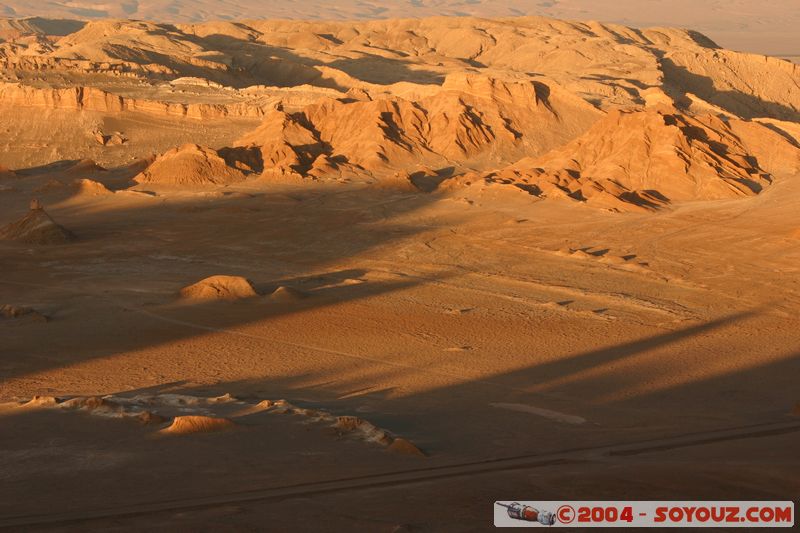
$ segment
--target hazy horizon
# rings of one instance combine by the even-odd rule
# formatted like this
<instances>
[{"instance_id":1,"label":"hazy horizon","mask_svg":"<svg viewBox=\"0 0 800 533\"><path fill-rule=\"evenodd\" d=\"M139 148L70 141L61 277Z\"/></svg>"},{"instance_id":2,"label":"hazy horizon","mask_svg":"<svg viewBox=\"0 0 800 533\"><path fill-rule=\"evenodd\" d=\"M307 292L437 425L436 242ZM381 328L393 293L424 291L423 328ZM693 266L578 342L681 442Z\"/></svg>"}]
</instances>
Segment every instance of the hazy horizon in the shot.
<instances>
[{"instance_id":1,"label":"hazy horizon","mask_svg":"<svg viewBox=\"0 0 800 533\"><path fill-rule=\"evenodd\" d=\"M134 18L162 22L184 23L226 20L281 18L323 20L409 18L436 16L468 16L485 17L540 16L577 20L594 20L636 27L671 26L689 28L702 32L725 48L784 57L800 57L800 40L796 36L796 29L800 24L800 3L792 0L742 0L697 2L690 0L549 0L470 0L391 0L383 2L314 0L307 2L277 0L266 3L255 0L175 0L167 2L158 0L125 0L113 5L103 0L65 1L47 1L5 0L0 3L0 16L15 18L32 16L85 19L110 18Z\"/></svg>"}]
</instances>

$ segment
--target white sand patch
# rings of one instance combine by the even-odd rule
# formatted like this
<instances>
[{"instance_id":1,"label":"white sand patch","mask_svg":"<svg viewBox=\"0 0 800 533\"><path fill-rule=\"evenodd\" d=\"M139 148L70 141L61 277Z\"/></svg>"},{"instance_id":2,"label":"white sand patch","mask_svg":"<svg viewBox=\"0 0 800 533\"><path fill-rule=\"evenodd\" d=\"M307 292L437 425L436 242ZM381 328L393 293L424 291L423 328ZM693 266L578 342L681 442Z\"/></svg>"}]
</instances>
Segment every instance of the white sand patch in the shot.
<instances>
[{"instance_id":1,"label":"white sand patch","mask_svg":"<svg viewBox=\"0 0 800 533\"><path fill-rule=\"evenodd\" d=\"M565 414L559 412L524 404L506 403L490 403L489 405L493 407L532 414L560 422L569 424L578 425L586 423L586 419L578 416Z\"/></svg>"}]
</instances>

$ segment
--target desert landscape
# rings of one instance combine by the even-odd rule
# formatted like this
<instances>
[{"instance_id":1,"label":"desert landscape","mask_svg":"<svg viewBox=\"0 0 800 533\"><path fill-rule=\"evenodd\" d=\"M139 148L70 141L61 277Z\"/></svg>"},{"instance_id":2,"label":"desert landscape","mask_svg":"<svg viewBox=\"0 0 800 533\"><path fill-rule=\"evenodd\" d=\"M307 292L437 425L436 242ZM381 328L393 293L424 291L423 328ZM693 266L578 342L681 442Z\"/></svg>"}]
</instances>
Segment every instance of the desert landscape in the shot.
<instances>
[{"instance_id":1,"label":"desert landscape","mask_svg":"<svg viewBox=\"0 0 800 533\"><path fill-rule=\"evenodd\" d=\"M0 527L10 531L485 531L496 500L798 500L800 494L800 69L790 39L766 45L747 29L734 36L745 51L729 50L695 29L583 21L579 2L544 2L570 20L505 13L458 13L420 1L421 18L355 20L346 2L337 16L321 9L313 21L255 13L220 21L200 9L212 2L174 3L174 21L147 11L147 2L122 2L118 11L29 13L7 0L0 29ZM776 18L798 20L788 3L764 3ZM385 16L401 17L403 6L391 6ZM129 19L143 13L162 22Z\"/></svg>"}]
</instances>

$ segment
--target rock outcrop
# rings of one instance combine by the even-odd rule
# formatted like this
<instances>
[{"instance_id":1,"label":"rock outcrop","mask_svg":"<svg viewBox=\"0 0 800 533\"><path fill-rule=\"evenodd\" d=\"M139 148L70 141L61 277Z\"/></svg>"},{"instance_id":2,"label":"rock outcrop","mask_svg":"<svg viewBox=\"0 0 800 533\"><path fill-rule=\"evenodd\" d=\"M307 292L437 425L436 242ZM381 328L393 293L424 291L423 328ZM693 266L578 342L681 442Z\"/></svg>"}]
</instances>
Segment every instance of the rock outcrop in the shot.
<instances>
[{"instance_id":1,"label":"rock outcrop","mask_svg":"<svg viewBox=\"0 0 800 533\"><path fill-rule=\"evenodd\" d=\"M275 110L266 115L261 126L238 141L237 146L255 147L261 150L265 171L269 175L293 173L314 179L392 175L398 171L413 171L422 166L441 168L452 164L488 167L511 162L527 154L538 154L564 143L587 130L602 114L590 105L556 87L529 81L505 81L489 77L456 75L447 78L441 89L426 95L410 93L404 97L387 97L376 99L325 99L296 113Z\"/></svg>"},{"instance_id":2,"label":"rock outcrop","mask_svg":"<svg viewBox=\"0 0 800 533\"><path fill-rule=\"evenodd\" d=\"M0 83L0 104L18 107L33 107L51 109L84 110L107 113L136 112L154 116L169 117L184 117L197 120L230 117L258 118L263 116L268 108L243 102L230 104L169 102L120 96L94 87L39 88L16 83Z\"/></svg>"},{"instance_id":3,"label":"rock outcrop","mask_svg":"<svg viewBox=\"0 0 800 533\"><path fill-rule=\"evenodd\" d=\"M667 28L633 29L618 25L527 17L502 21L469 18L352 22L249 21L177 25L128 20L92 21L55 34L42 31L42 21L5 23L8 39L0 44L0 63L8 74L0 86L0 105L58 110L59 117L92 115L93 138L103 146L127 144L123 134L104 134L101 128L117 129L120 115L131 112L160 118L213 119L260 119L262 124L243 136L232 135L222 142L196 122L201 138L188 141L212 145L214 149L191 144L166 151L135 178L138 183L190 187L226 186L260 174L259 186L279 182L354 182L411 191L443 188L509 185L539 197L562 197L615 210L657 208L670 203L755 195L776 177L797 173L800 130L800 67L784 60L724 50L698 32ZM164 136L156 141L155 153L188 140L178 134L172 144ZM109 149L102 156L121 158L127 150ZM256 120L236 120L240 132ZM130 150L149 142L140 135Z\"/></svg>"},{"instance_id":4,"label":"rock outcrop","mask_svg":"<svg viewBox=\"0 0 800 533\"><path fill-rule=\"evenodd\" d=\"M241 170L229 165L226 161L217 151L191 143L169 151L159 156L144 170L134 177L134 181L140 184L155 184L188 187L214 185L226 185L244 180L246 176Z\"/></svg>"},{"instance_id":5,"label":"rock outcrop","mask_svg":"<svg viewBox=\"0 0 800 533\"><path fill-rule=\"evenodd\" d=\"M30 244L44 245L63 244L71 242L76 238L74 234L54 221L36 201L29 212L20 219L0 228L0 240L7 240Z\"/></svg>"},{"instance_id":6,"label":"rock outcrop","mask_svg":"<svg viewBox=\"0 0 800 533\"><path fill-rule=\"evenodd\" d=\"M540 157L523 159L502 170L462 179L518 187L536 196L566 198L615 210L652 209L674 202L694 200L710 200L755 195L772 182L772 171L791 172L798 168L800 151L784 138L762 125L710 115L693 116L680 113L673 109L663 107L633 112L614 111L577 139Z\"/></svg>"},{"instance_id":7,"label":"rock outcrop","mask_svg":"<svg viewBox=\"0 0 800 533\"><path fill-rule=\"evenodd\" d=\"M247 279L237 276L216 275L204 279L198 282L183 288L180 292L181 299L189 300L236 300L250 298L259 296L252 285Z\"/></svg>"}]
</instances>

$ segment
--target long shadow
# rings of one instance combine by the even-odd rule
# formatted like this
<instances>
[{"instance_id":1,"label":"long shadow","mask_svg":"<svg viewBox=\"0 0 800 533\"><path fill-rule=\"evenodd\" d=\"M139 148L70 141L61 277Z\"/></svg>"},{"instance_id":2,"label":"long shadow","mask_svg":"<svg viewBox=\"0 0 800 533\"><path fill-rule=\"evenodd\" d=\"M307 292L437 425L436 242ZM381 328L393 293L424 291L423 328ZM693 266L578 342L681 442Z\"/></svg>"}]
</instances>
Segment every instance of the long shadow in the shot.
<instances>
[{"instance_id":1,"label":"long shadow","mask_svg":"<svg viewBox=\"0 0 800 533\"><path fill-rule=\"evenodd\" d=\"M201 386L177 385L168 391L201 395L231 394L249 400L286 398L303 406L328 408L337 414L354 414L364 405L370 405L369 421L410 437L436 455L491 457L510 453L550 451L563 445L564 440L601 444L616 442L628 432L633 436L674 425L671 431L680 431L685 423L681 416L691 408L693 420L718 419L706 429L726 425L724 419L757 422L773 407L755 405L752 412L742 413L740 401L732 406L725 390L740 389L744 395L753 394L754 382L772 393L800 363L800 353L760 361L756 353L749 365L704 377L700 375L650 390L645 387L625 399L606 401L601 398L631 385L664 377L656 355L678 343L726 339L722 331L757 315L757 311L738 313L682 329L616 345L567 355L551 362L538 363L476 379L439 369L436 362L416 365L396 356L353 362L345 353L340 365L290 376L272 376ZM577 426L497 408L492 404L525 405L587 416L591 422ZM402 376L398 384L427 378L450 383L412 394L398 394L393 384L397 375ZM610 374L592 375L593 370L619 364ZM604 417L610 413L621 420L610 424ZM556 383L552 390L541 390L540 384ZM786 412L793 405L787 389ZM632 371L624 365L632 361L638 366ZM597 426L595 415L606 422ZM137 390L117 392L136 395ZM679 356L675 361L680 365L685 357ZM703 405L696 405L697 398L703 398Z\"/></svg>"},{"instance_id":2,"label":"long shadow","mask_svg":"<svg viewBox=\"0 0 800 533\"><path fill-rule=\"evenodd\" d=\"M179 393L210 397L228 393L253 404L263 399L285 398L301 407L326 409L336 415L356 415L413 441L431 455L425 461L402 461L383 455L378 446L362 450L363 461L350 461L334 455L282 472L279 482L269 475L271 461L250 467L259 488L296 483L316 473L316 480L344 478L359 474L371 474L486 460L491 471L491 460L642 441L658 442L661 437L786 420L785 416L797 400L791 378L800 372L800 351L760 362L759 354L753 354L753 364L712 377L700 378L655 391L644 390L634 398L605 408L615 414L616 421L596 417L601 411L585 398L578 399L589 382L576 382L553 397L526 390L526 386L540 382L542 371L554 378L566 377L607 362L621 362L652 351L715 334L725 340L724 328L736 327L754 313L739 313L668 333L566 356L563 364L533 364L477 380L450 375L448 384L409 394L399 385L428 372L442 378L434 363L416 367L398 367L396 359L357 361L358 373L352 373L354 363L345 357L340 365L289 375L272 374L267 368L264 377L199 386L183 382L166 382L150 387L102 392L130 396L142 394ZM784 458L788 450L775 449L788 441L767 439L753 441L748 448L737 448L737 443L715 442L716 450L722 449L733 466L719 465L718 478L748 495L751 487L742 485L737 469L740 450L758 450L759 455L747 459L762 466L767 477L782 467L772 457ZM532 414L496 407L504 405L530 405L588 416L589 422L579 426L546 419ZM669 451L664 464L689 470L700 464L695 446ZM228 475L221 471L212 479L195 472L187 472L208 489L200 495L216 494L214 489L238 478L233 466ZM298 461L323 438L322 428L303 426L311 432L295 453L287 455L286 462ZM622 372L601 386L599 393L628 385L630 378L648 380L648 375L629 376ZM237 437L222 437L206 445L227 450ZM186 486L175 498L188 498L199 493ZM596 468L608 468L611 460L605 458L591 463ZM775 405L776 391L785 390L785 401ZM648 459L650 465L661 465L658 454ZM269 424L285 424L287 419L279 415L267 415L280 417ZM629 459L612 459L619 468ZM190 449L200 445L194 441L184 444ZM561 488L574 497L577 489ZM583 484L584 493L596 486ZM303 423L290 417L288 423ZM753 407L742 413L742 405ZM392 379L400 372L402 380ZM585 483L598 483L594 477Z\"/></svg>"},{"instance_id":3,"label":"long shadow","mask_svg":"<svg viewBox=\"0 0 800 533\"><path fill-rule=\"evenodd\" d=\"M314 59L298 55L290 49L270 45L256 41L242 39L222 34L213 34L202 38L189 35L185 36L199 45L222 51L231 55L231 64L228 72L208 72L212 80L232 87L241 88L253 85L265 85L283 87L307 84L340 90L346 90L333 80L323 78L322 73L313 67L324 65L324 63Z\"/></svg>"},{"instance_id":4,"label":"long shadow","mask_svg":"<svg viewBox=\"0 0 800 533\"><path fill-rule=\"evenodd\" d=\"M39 17L30 17L25 20L32 26L42 31L47 35L62 37L81 30L87 23L86 21L67 19L50 19Z\"/></svg>"},{"instance_id":5,"label":"long shadow","mask_svg":"<svg viewBox=\"0 0 800 533\"><path fill-rule=\"evenodd\" d=\"M441 84L445 78L442 74L425 69L410 69L408 62L362 51L354 58L337 56L334 51L341 43L331 35L317 35L329 43L331 61L322 61L313 57L303 56L286 47L271 45L256 39L257 31L239 22L240 30L250 34L247 39L221 34L202 36L186 33L175 27L167 24L160 24L151 30L152 34L162 37L187 41L201 48L204 52L204 64L165 55L155 50L135 49L131 55L124 48L119 51L118 60L142 65L157 64L169 67L174 73L167 74L147 73L151 79L173 80L176 72L179 77L200 77L235 88L242 88L254 85L285 87L308 84L343 91L347 89L334 80L326 77L316 67L328 67L340 70L348 75L365 82L386 85L402 81L411 81L424 84ZM216 62L218 66L211 66L207 62Z\"/></svg>"},{"instance_id":6,"label":"long shadow","mask_svg":"<svg viewBox=\"0 0 800 533\"><path fill-rule=\"evenodd\" d=\"M777 357L765 358L764 362L759 362L759 354L752 354L755 364L743 368L720 372L715 375L701 379L679 383L669 387L644 393L631 402L645 399L652 405L668 402L690 414L694 410L702 410L720 418L731 417L748 417L755 422L781 419L793 413L800 416L800 396L797 392L795 377L800 376L800 350Z\"/></svg>"},{"instance_id":7,"label":"long shadow","mask_svg":"<svg viewBox=\"0 0 800 533\"><path fill-rule=\"evenodd\" d=\"M339 59L330 62L326 66L340 70L357 79L370 83L382 85L388 85L404 81L427 85L441 85L444 81L444 74L424 69L410 69L407 63L399 60L376 55L365 55L357 58Z\"/></svg>"},{"instance_id":8,"label":"long shadow","mask_svg":"<svg viewBox=\"0 0 800 533\"><path fill-rule=\"evenodd\" d=\"M756 311L745 311L686 328L618 345L567 356L551 362L536 365L524 372L514 372L499 377L502 382L510 386L523 387L534 387L548 384L551 380L562 379L581 371L594 368L613 362L622 362L644 352L668 346L690 338L705 334L755 315Z\"/></svg>"},{"instance_id":9,"label":"long shadow","mask_svg":"<svg viewBox=\"0 0 800 533\"><path fill-rule=\"evenodd\" d=\"M170 72L164 73L147 70L147 77L151 80L169 81L177 77L200 77L232 87L239 88L255 85L290 86L307 84L340 89L332 80L323 79L320 72L312 67L323 63L295 54L289 49L225 35L217 34L202 37L182 31L174 25L163 23L150 25L148 34L167 40L189 42L198 47L203 53L201 62L194 57L184 59L166 54L147 46L111 47L108 52L118 61L132 64L144 69L154 64L169 68ZM47 33L53 35L69 35L82 29L86 23L81 21L49 21L35 17L32 22ZM241 31L258 33L252 29L238 22ZM130 64L123 67L129 70Z\"/></svg>"},{"instance_id":10,"label":"long shadow","mask_svg":"<svg viewBox=\"0 0 800 533\"><path fill-rule=\"evenodd\" d=\"M286 505L306 506L310 497L325 510L337 502L337 494L327 495L324 490L284 497L271 507L268 489L339 480L375 478L376 485L356 495L344 489L338 501L372 498L400 518L415 516L422 510L440 511L442 505L491 501L498 489L518 493L535 489L540 498L579 499L600 491L609 498L657 497L667 499L684 490L698 498L712 498L721 491L734 497L760 498L796 496L797 484L791 480L797 464L791 461L795 433L742 435L727 441L724 436L673 446L669 442L637 437L635 429L595 435L587 444L553 424L530 422L521 413L496 414L493 420L475 420L471 404L461 404L461 410L443 409L440 400L456 391L447 387L412 398L385 397L385 403L395 408L410 407L413 399L426 401L426 418L438 418L440 433L459 429L458 436L483 449L469 460L451 456L448 449L434 449L430 459L391 457L364 443L339 442L312 425L302 425L290 416L274 414L260 429L245 426L231 432L166 439L142 438L156 430L152 426L143 429L129 422L116 423L97 417L90 423L73 420L80 415L41 410L22 410L10 421L21 443L4 442L7 452L21 461L10 473L13 484L6 483L0 520L23 515L32 521L63 513L80 519L111 510L115 527L131 528L143 507L163 505L161 517L148 510L145 524L167 523L187 514L195 525L207 516L238 517L239 522L251 526L257 518L268 519L287 512ZM719 379L697 381L689 387L716 389L752 380L770 382L775 376L800 370L800 351L782 359ZM384 473L429 473L431 477L414 488L427 496L412 506L406 499L385 500L392 481L380 488ZM132 395L183 392L214 394L179 382L119 392ZM261 384L270 392L289 388L299 395L305 375L290 379L264 379ZM592 455L592 447L644 442L644 452ZM498 452L492 439L503 437L520 440L524 452L511 456ZM435 478L444 466L463 464L473 466L473 477ZM583 449L586 457L567 456L565 460L537 464L537 456ZM512 470L501 470L494 459L514 457L529 460ZM47 442L34 442L44 426L49 430ZM226 383L227 391L242 389L248 383ZM91 455L95 469L80 463L84 455ZM692 430L676 428L671 435L692 435ZM177 512L200 502L207 502L191 512ZM237 394L241 398L259 400L265 396ZM547 439L553 433L561 434L559 443ZM85 487L79 493L69 488L82 483ZM466 493L457 487L460 482L470 488ZM674 395L692 392L678 387ZM340 515L351 520L355 512ZM37 503L52 501L46 508Z\"/></svg>"},{"instance_id":11,"label":"long shadow","mask_svg":"<svg viewBox=\"0 0 800 533\"><path fill-rule=\"evenodd\" d=\"M765 117L795 122L800 121L800 111L776 102L766 101L754 95L736 91L726 91L716 89L711 78L693 73L684 67L676 64L668 57L660 56L661 68L664 74L665 88L680 106L687 106L691 103L685 92L690 92L709 102L746 119Z\"/></svg>"},{"instance_id":12,"label":"long shadow","mask_svg":"<svg viewBox=\"0 0 800 533\"><path fill-rule=\"evenodd\" d=\"M369 277L369 269L348 260L376 247L413 236L424 229L422 224L391 221L405 217L436 200L428 195L371 190L318 193L300 187L282 191L191 197L182 201L153 198L151 203L121 210L84 212L82 205L65 204L53 214L83 239L73 246L37 249L33 256L27 246L0 244L0 259L6 283L0 285L6 301L41 302L54 319L50 323L24 325L0 324L7 341L1 349L3 365L0 374L5 379L126 353L221 331L242 329L246 325L359 300L410 288L427 280L415 278ZM711 333L753 317L757 311L749 311L626 343L584 351L473 381L439 371L435 360L422 369L380 358L361 360L330 353L347 364L366 364L376 383L393 372L426 373L456 384L390 401L394 405L440 405L443 419L456 402L525 401L537 402L571 396L574 390L592 389L596 398L627 386L644 375L633 372L623 376L607 367L631 365L639 372L639 356ZM176 294L179 288L213 274L243 275L265 296L280 286L293 287L308 296L289 302L274 302L267 296L234 304L210 303L177 306ZM331 383L321 389L321 395L336 398L364 389L379 394L364 377L350 378L329 368L317 374L275 384L272 377L220 385L220 393L254 389L268 390L277 386L276 394L303 394L303 384ZM74 332L77 327L93 338L89 343ZM447 277L448 272L438 272L430 278ZM592 395L582 394L583 398L591 404ZM365 212L364 205L381 208Z\"/></svg>"},{"instance_id":13,"label":"long shadow","mask_svg":"<svg viewBox=\"0 0 800 533\"><path fill-rule=\"evenodd\" d=\"M235 87L243 87L255 84L263 84L277 86L292 86L306 83L339 90L346 90L333 80L322 77L322 73L313 67L328 67L339 70L356 79L370 83L385 85L403 81L411 81L424 84L441 84L444 79L443 74L424 69L410 69L407 62L378 55L361 52L361 57L335 59L325 62L309 57L299 55L287 48L274 46L257 41L249 41L222 34L214 34L201 38L195 38L196 42L204 46L210 46L227 53L231 53L233 61L232 68L234 75L221 77L213 72L207 73L212 76L216 74L217 80ZM333 45L337 45L336 41L331 41Z\"/></svg>"},{"instance_id":14,"label":"long shadow","mask_svg":"<svg viewBox=\"0 0 800 533\"><path fill-rule=\"evenodd\" d=\"M319 190L302 186L260 189L172 196L136 197L134 205L110 195L98 203L64 202L55 205L43 198L51 216L79 236L75 244L49 247L0 242L0 268L4 274L0 289L0 302L33 306L51 318L45 323L0 319L0 378L8 379L177 341L293 314L328 308L344 302L366 299L423 283L423 279L376 273L358 266L358 257L372 249L409 237L427 229L408 217L436 200L432 195L385 190L338 188ZM244 276L251 281L261 296L233 303L219 302L186 304L178 299L179 288L216 274ZM269 296L278 286L293 289L288 299ZM0 220L0 226L18 217L18 212L7 211ZM104 180L116 179L112 170ZM21 178L28 183L37 176ZM449 275L443 271L430 277Z\"/></svg>"},{"instance_id":15,"label":"long shadow","mask_svg":"<svg viewBox=\"0 0 800 533\"><path fill-rule=\"evenodd\" d=\"M48 250L31 259L22 247L0 246L0 259L10 267L38 269L50 284L72 283L78 294L94 283L89 301L67 301L64 306L80 310L98 303L98 294L121 300L128 311L112 310L86 326L85 335L93 335L92 347L73 335L83 319L79 314L56 315L51 323L31 327L32 334L42 337L37 346L20 343L2 348L2 362L14 361L19 366L0 369L4 378L80 363L169 342L186 351L205 349L190 342L198 336L225 330L229 335L244 335L253 350L276 350L276 344L258 345L271 334L268 328L252 335L245 327L256 320L268 326L272 319L290 314L329 309L341 302L360 300L414 286L425 280L389 279L348 284L369 277L368 267L334 268L337 261L421 232L423 226L394 221L431 203L427 195L406 195L381 191L355 191L330 196L293 190L288 197L269 192L253 198L219 198L119 212L90 214L61 209L64 219L74 221L87 238L79 247ZM649 360L627 373L624 365L691 341L707 348L706 337L724 343L726 331L757 315L758 311L747 311L644 338L565 354L556 360L532 363L477 379L441 369L436 360L417 365L391 353L358 358L358 344L349 355L321 345L328 360L311 370L288 376L267 366L253 369L264 377L199 386L188 382L163 380L150 386L96 392L128 394L175 392L212 396L225 393L251 400L286 398L299 405L327 408L337 414L361 414L363 405L373 408L360 416L411 439L433 455L429 463L369 462L376 455L366 450L355 466L335 455L307 458L301 452L288 454L297 466L274 476L274 456L253 454L249 459L250 482L269 486L292 483L316 475L321 464L329 478L437 465L448 462L550 452L561 449L617 443L665 433L689 432L688 423L708 417L708 429L730 425L726 418L752 423L778 413L771 402L757 396L762 388L774 397L800 369L800 351L762 361L756 352L748 366L655 389L645 389L622 401L598 402L598 398L663 370ZM176 305L173 293L181 284L212 273L240 274L252 278L260 292L267 293L281 285L301 289L309 296L287 305L267 299L233 304ZM226 455L229 439L248 440L245 434L171 444L170 475L193 480L168 497L177 499L240 484L232 461L222 470L196 471L182 463L181 450L199 447ZM573 426L526 413L494 407L493 403L529 405L588 417L588 424ZM407 394L399 386L424 374L446 384ZM317 251L299 265L275 253L288 246ZM365 203L392 206L380 229L369 229L377 220L363 210ZM113 282L119 278L140 280L141 296L133 297ZM245 216L220 223L218 211L229 208L244 209ZM223 365L236 352L204 353L212 365ZM284 229L291 221L309 226L291 239ZM144 240L132 248L114 248L115 238ZM141 469L126 472L120 467L122 483L142 478ZM616 410L628 417L619 422L602 418L603 412ZM159 290L146 290L148 278L169 281ZM99 478L115 471L112 466L102 473L80 473L79 479ZM157 253L174 255L167 267L150 256ZM597 377L590 372L611 365L623 367ZM323 248L327 241L347 240L350 246ZM136 270L125 270L121 255L135 260ZM792 406L794 389L786 388L786 411ZM68 476L55 473L53 486L60 487ZM60 273L52 270L54 262L73 267ZM150 443L137 459L141 464L154 446ZM218 270L221 260L232 261L224 273ZM191 243L169 249L193 233ZM752 399L753 412L737 412ZM236 257L252 247L248 262ZM87 268L93 264L103 275L93 276ZM221 227L203 230L214 219ZM53 351L72 352L59 360ZM311 347L303 353L319 354L323 351ZM117 500L102 500L104 506L117 505ZM196 353L185 364L204 359ZM689 358L700 367L709 361ZM77 250L81 260L68 257ZM93 484L89 493L101 492ZM555 385L544 392L541 385Z\"/></svg>"},{"instance_id":16,"label":"long shadow","mask_svg":"<svg viewBox=\"0 0 800 533\"><path fill-rule=\"evenodd\" d=\"M587 439L591 442L617 442L628 433L634 435L654 431L684 432L699 427L710 429L744 423L768 422L782 419L797 402L791 377L800 372L800 353L792 352L776 357L766 347L764 356L755 351L745 360L728 357L740 351L725 331L757 316L757 311L739 313L687 328L631 342L565 356L554 362L535 364L486 377L484 382L473 380L435 390L402 400L410 413L424 405L427 412L439 404L440 414L433 418L443 448L460 446L447 433L459 434L461 439L476 439L506 435L530 451L558 445L557 440ZM588 418L587 424L574 426L514 411L496 410L487 424L473 429L462 420L452 422L446 410L478 412L494 401L540 407ZM697 358L697 351L706 348L717 356ZM521 429L522 417L526 417L528 429ZM546 433L533 428L547 426ZM392 411L403 410L400 406L392 405Z\"/></svg>"}]
</instances>

